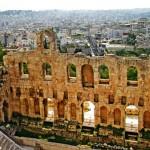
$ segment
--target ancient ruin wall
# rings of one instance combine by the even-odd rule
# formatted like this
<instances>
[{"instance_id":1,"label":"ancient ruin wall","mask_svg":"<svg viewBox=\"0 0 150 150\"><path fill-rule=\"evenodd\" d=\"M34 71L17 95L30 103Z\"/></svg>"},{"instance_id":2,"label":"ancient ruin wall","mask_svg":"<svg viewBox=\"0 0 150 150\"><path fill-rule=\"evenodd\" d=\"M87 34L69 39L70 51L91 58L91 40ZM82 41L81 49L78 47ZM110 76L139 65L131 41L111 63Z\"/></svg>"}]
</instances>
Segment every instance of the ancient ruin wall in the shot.
<instances>
[{"instance_id":1,"label":"ancient ruin wall","mask_svg":"<svg viewBox=\"0 0 150 150\"><path fill-rule=\"evenodd\" d=\"M9 109L10 107L9 117L11 117L13 111L21 112L22 114L26 115L24 100L25 98L28 102L29 109L28 116L39 116L44 118L44 112L43 99L52 98L55 100L55 118L58 118L58 108L57 106L60 101L63 101L65 106L65 111L64 118L70 120L70 107L71 103L76 104L76 119L82 124L82 103L88 100L93 102L95 106L95 123L97 124L101 123L100 118L100 108L104 105L107 109L107 124L114 124L114 109L119 108L121 112L121 122L120 127L124 127L125 108L130 104L138 106L139 112L139 128L141 129L143 126L143 113L150 108L150 101L149 103L150 95L150 59L145 60L136 58L127 58L119 57L112 55L107 55L103 57L90 57L82 55L77 54L73 55L74 54L61 53L56 49L56 45L55 36L53 32L45 32L49 35L50 41L50 49L44 49L42 44L43 34L44 33L38 34L38 47L35 51L13 52L9 52L5 58L5 65L8 71L9 78L10 82L9 93L10 97L9 102ZM89 65L93 68L94 82L94 87L83 87L82 80L82 65ZM138 77L137 86L127 86L127 68L131 66L136 66L138 73ZM109 84L99 84L100 80L98 71L98 67L102 64L105 64L109 70ZM43 96L36 95L39 101L40 109L39 115L35 115L34 97L29 96L29 88L35 88L36 90L43 89ZM46 80L43 75L42 64L47 62L52 66L52 72L51 79ZM19 71L19 62L24 62L28 63L29 77L27 78L22 77ZM68 68L68 64L74 64L76 67L76 79L73 83L70 79L69 81L67 66ZM21 88L21 93L20 97L16 96L16 88ZM68 91L68 100L64 100L64 91ZM139 107L139 102L140 98L144 100L144 105ZM113 104L109 104L109 97L112 96L114 100ZM98 93L98 101L94 101L94 95ZM126 101L127 102L123 104L121 103L122 97L125 97ZM81 95L81 99L76 98L79 92ZM57 97L55 97L53 93L57 91ZM87 74L87 78L90 80L91 76Z\"/></svg>"}]
</instances>

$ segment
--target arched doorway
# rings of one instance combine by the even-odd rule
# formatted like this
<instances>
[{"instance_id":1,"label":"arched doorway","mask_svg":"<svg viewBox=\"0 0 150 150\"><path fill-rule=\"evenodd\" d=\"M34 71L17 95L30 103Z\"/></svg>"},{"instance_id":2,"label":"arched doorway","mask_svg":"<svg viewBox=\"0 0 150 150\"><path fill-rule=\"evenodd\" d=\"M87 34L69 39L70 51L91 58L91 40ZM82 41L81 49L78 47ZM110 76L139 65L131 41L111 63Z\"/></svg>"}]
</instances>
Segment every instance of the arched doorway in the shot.
<instances>
[{"instance_id":1,"label":"arched doorway","mask_svg":"<svg viewBox=\"0 0 150 150\"><path fill-rule=\"evenodd\" d=\"M150 128L150 111L145 111L143 117L143 127L146 128Z\"/></svg>"},{"instance_id":2,"label":"arched doorway","mask_svg":"<svg viewBox=\"0 0 150 150\"><path fill-rule=\"evenodd\" d=\"M55 104L54 106L54 100L50 98L47 99L48 103L47 107L48 113L47 111L47 116L46 120L48 121L52 121L53 123L54 119L54 108Z\"/></svg>"},{"instance_id":3,"label":"arched doorway","mask_svg":"<svg viewBox=\"0 0 150 150\"><path fill-rule=\"evenodd\" d=\"M103 105L100 109L100 115L101 123L103 123L107 124L107 108L104 106Z\"/></svg>"},{"instance_id":4,"label":"arched doorway","mask_svg":"<svg viewBox=\"0 0 150 150\"><path fill-rule=\"evenodd\" d=\"M35 115L40 115L40 109L39 100L40 99L36 98L34 100L34 107Z\"/></svg>"},{"instance_id":5,"label":"arched doorway","mask_svg":"<svg viewBox=\"0 0 150 150\"><path fill-rule=\"evenodd\" d=\"M120 125L121 123L121 112L119 108L115 108L117 109L114 109L114 125Z\"/></svg>"},{"instance_id":6,"label":"arched doorway","mask_svg":"<svg viewBox=\"0 0 150 150\"><path fill-rule=\"evenodd\" d=\"M27 99L25 99L27 98L23 99L23 107L25 115L28 115L29 113L29 104Z\"/></svg>"},{"instance_id":7,"label":"arched doorway","mask_svg":"<svg viewBox=\"0 0 150 150\"><path fill-rule=\"evenodd\" d=\"M107 108L104 106L103 105L100 109L100 115L101 123L107 123Z\"/></svg>"},{"instance_id":8,"label":"arched doorway","mask_svg":"<svg viewBox=\"0 0 150 150\"><path fill-rule=\"evenodd\" d=\"M139 117L139 112L138 108L134 105L130 105L126 107L125 112L126 113L125 118L125 137L128 139L132 139L130 140L134 139L132 140L137 140L138 134Z\"/></svg>"},{"instance_id":9,"label":"arched doorway","mask_svg":"<svg viewBox=\"0 0 150 150\"><path fill-rule=\"evenodd\" d=\"M92 66L91 66L87 64L85 65L83 65L82 68L81 72L82 74L82 83L83 87L94 87L94 74Z\"/></svg>"},{"instance_id":10,"label":"arched doorway","mask_svg":"<svg viewBox=\"0 0 150 150\"><path fill-rule=\"evenodd\" d=\"M58 103L58 117L60 118L64 118L64 107L65 109L64 102L62 101Z\"/></svg>"},{"instance_id":11,"label":"arched doorway","mask_svg":"<svg viewBox=\"0 0 150 150\"><path fill-rule=\"evenodd\" d=\"M71 102L70 109L70 119L72 120L76 120L76 104L72 103Z\"/></svg>"},{"instance_id":12,"label":"arched doorway","mask_svg":"<svg viewBox=\"0 0 150 150\"><path fill-rule=\"evenodd\" d=\"M83 104L83 126L94 127L95 127L95 115L94 111L95 109L95 105L91 102L89 101L85 101Z\"/></svg>"}]
</instances>

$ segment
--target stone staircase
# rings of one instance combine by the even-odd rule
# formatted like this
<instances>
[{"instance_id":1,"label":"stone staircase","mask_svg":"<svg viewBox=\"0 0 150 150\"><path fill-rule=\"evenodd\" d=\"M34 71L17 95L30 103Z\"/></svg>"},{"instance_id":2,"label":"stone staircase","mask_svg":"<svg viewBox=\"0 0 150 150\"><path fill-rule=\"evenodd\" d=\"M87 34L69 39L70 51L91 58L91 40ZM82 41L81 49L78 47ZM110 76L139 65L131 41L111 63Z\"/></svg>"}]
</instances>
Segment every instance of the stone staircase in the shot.
<instances>
[{"instance_id":1,"label":"stone staircase","mask_svg":"<svg viewBox=\"0 0 150 150\"><path fill-rule=\"evenodd\" d=\"M17 144L15 140L10 136L2 130L0 128L0 150L27 150L23 148L19 145L20 144Z\"/></svg>"}]
</instances>

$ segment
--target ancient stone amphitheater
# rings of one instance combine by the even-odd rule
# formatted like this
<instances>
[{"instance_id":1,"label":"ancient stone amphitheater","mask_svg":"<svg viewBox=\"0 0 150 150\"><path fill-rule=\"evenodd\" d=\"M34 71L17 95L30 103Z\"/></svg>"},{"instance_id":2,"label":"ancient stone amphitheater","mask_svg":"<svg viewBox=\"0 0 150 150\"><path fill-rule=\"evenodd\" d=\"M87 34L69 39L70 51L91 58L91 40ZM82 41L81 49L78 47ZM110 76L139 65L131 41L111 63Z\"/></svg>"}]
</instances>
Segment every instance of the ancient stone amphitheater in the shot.
<instances>
[{"instance_id":1,"label":"ancient stone amphitheater","mask_svg":"<svg viewBox=\"0 0 150 150\"><path fill-rule=\"evenodd\" d=\"M13 52L8 52L4 59L4 64L7 72L3 76L4 82L1 86L0 113L0 119L3 120L11 119L13 112L18 112L25 116L38 117L48 121L53 122L57 119L72 120L77 120L82 126L94 127L98 124L105 126L110 125L120 128L124 128L126 132L138 133L143 128L150 128L150 59L130 58L126 58L110 55L91 57L78 53L76 54L60 53L56 46L55 33L51 30L38 33L37 36L37 49L29 51L26 50ZM46 47L43 43L45 37L49 39ZM130 77L130 72L133 72L134 78Z\"/></svg>"}]
</instances>

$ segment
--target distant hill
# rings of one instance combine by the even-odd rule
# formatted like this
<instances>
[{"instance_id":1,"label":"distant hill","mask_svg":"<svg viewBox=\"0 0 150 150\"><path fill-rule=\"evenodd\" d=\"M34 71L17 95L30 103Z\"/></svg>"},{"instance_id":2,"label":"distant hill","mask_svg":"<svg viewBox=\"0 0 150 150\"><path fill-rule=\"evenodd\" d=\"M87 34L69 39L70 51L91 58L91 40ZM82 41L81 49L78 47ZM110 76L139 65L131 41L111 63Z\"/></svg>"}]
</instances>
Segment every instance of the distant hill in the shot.
<instances>
[{"instance_id":1,"label":"distant hill","mask_svg":"<svg viewBox=\"0 0 150 150\"><path fill-rule=\"evenodd\" d=\"M13 22L11 21L22 22L39 22L55 24L62 22L68 21L79 22L85 21L92 22L96 22L119 21L125 21L136 20L140 18L150 18L150 9L131 9L127 10L79 10L69 11L55 10L37 11L33 11L29 10L29 11L20 10L16 10L0 11L0 23L4 21Z\"/></svg>"}]
</instances>

